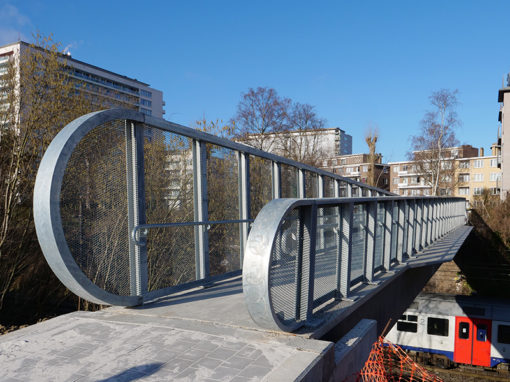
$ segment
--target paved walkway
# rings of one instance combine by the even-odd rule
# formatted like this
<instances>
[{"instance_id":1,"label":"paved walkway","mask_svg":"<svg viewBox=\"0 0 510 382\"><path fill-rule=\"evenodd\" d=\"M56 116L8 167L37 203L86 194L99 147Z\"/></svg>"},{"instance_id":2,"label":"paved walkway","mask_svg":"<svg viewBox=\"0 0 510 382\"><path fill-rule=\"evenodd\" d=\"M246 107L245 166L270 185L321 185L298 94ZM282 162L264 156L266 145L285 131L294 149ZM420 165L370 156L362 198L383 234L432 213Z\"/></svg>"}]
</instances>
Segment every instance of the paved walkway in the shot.
<instances>
[{"instance_id":1,"label":"paved walkway","mask_svg":"<svg viewBox=\"0 0 510 382\"><path fill-rule=\"evenodd\" d=\"M10 381L167 381L290 381L307 374L325 351L331 350L332 343L308 339L298 336L266 331L255 328L246 310L240 312L237 300L243 295L231 294L239 285L239 280L231 280L208 290L198 290L185 293L173 300L163 300L142 308L129 309L121 308L110 308L97 312L77 312L58 317L5 335L0 337L0 381ZM231 306L226 301L236 305L237 311L228 310ZM217 320L221 315L226 324L219 324ZM193 313L195 318L190 319L187 313ZM201 310L205 316L196 315ZM197 302L199 293L202 298Z\"/></svg>"}]
</instances>

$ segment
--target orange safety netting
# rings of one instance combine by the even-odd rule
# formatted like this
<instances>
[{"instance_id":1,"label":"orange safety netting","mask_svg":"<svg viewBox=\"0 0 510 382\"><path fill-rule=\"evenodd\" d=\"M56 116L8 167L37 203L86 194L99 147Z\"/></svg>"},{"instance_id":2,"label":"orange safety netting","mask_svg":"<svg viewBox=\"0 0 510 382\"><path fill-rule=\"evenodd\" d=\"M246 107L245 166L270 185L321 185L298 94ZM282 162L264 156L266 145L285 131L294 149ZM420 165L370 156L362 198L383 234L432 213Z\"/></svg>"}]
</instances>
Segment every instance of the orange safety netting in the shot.
<instances>
[{"instance_id":1,"label":"orange safety netting","mask_svg":"<svg viewBox=\"0 0 510 382\"><path fill-rule=\"evenodd\" d=\"M364 366L358 374L356 380L366 382L406 381L441 382L442 380L413 361L400 347L389 342L380 337L378 341L373 344L370 354Z\"/></svg>"}]
</instances>

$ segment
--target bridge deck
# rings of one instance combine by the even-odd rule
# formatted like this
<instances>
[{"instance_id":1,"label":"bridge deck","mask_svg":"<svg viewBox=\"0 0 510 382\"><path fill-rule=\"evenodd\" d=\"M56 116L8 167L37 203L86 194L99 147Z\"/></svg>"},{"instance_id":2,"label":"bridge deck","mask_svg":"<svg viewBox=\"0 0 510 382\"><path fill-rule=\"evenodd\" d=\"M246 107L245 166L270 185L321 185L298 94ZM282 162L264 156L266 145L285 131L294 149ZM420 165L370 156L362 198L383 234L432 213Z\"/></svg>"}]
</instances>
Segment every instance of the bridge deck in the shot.
<instances>
[{"instance_id":1,"label":"bridge deck","mask_svg":"<svg viewBox=\"0 0 510 382\"><path fill-rule=\"evenodd\" d=\"M295 334L288 334L260 329L252 321L245 307L240 277L224 281L206 289L199 288L161 299L142 307L132 308L110 308L97 312L77 312L55 318L0 337L0 363L3 381L90 381L129 381L140 378L146 381L181 380L226 381L267 380L282 381L309 378L313 380L322 380L322 371L330 368L334 343L313 339L320 338L355 309L366 297L374 294L405 272L380 274L376 285L361 285L357 288L354 300L331 303L325 306L318 320ZM460 227L429 248L403 267L418 267L451 260L455 255L469 233L472 227Z\"/></svg>"}]
</instances>

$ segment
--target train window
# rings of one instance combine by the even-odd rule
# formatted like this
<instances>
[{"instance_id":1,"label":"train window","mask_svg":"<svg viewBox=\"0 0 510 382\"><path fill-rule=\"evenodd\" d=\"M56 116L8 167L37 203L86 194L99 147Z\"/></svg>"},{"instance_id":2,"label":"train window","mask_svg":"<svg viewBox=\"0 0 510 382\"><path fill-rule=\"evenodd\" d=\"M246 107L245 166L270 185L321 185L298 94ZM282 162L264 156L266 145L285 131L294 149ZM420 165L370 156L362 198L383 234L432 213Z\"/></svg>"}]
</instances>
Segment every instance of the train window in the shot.
<instances>
[{"instance_id":1,"label":"train window","mask_svg":"<svg viewBox=\"0 0 510 382\"><path fill-rule=\"evenodd\" d=\"M416 322L418 321L418 317L415 315L408 315L408 321Z\"/></svg>"},{"instance_id":2,"label":"train window","mask_svg":"<svg viewBox=\"0 0 510 382\"><path fill-rule=\"evenodd\" d=\"M398 321L397 322L397 331L401 331L417 333L417 323Z\"/></svg>"},{"instance_id":3,"label":"train window","mask_svg":"<svg viewBox=\"0 0 510 382\"><path fill-rule=\"evenodd\" d=\"M487 327L486 325L480 324L477 328L477 341L484 342L487 340Z\"/></svg>"},{"instance_id":4,"label":"train window","mask_svg":"<svg viewBox=\"0 0 510 382\"><path fill-rule=\"evenodd\" d=\"M400 318L400 320L405 320L403 321L407 320L407 316L406 315L402 315Z\"/></svg>"},{"instance_id":5,"label":"train window","mask_svg":"<svg viewBox=\"0 0 510 382\"><path fill-rule=\"evenodd\" d=\"M510 326L506 325L498 325L498 343L510 344Z\"/></svg>"},{"instance_id":6,"label":"train window","mask_svg":"<svg viewBox=\"0 0 510 382\"><path fill-rule=\"evenodd\" d=\"M427 333L431 335L448 336L449 331L448 328L449 323L448 319L435 318L429 317L427 320Z\"/></svg>"},{"instance_id":7,"label":"train window","mask_svg":"<svg viewBox=\"0 0 510 382\"><path fill-rule=\"evenodd\" d=\"M458 338L461 339L469 339L470 325L469 323L465 322L461 322L459 323Z\"/></svg>"}]
</instances>

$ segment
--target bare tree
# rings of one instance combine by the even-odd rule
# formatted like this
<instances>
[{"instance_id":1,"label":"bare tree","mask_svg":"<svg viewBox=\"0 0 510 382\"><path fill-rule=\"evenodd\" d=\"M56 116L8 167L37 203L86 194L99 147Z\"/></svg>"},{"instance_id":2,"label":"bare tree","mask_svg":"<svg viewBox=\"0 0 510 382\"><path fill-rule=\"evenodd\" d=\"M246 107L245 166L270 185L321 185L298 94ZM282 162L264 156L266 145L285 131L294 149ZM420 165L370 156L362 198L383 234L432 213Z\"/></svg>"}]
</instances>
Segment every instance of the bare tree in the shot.
<instances>
[{"instance_id":1,"label":"bare tree","mask_svg":"<svg viewBox=\"0 0 510 382\"><path fill-rule=\"evenodd\" d=\"M317 167L321 163L324 153L323 154L321 136L318 130L325 128L325 120L319 117L314 110L314 107L308 104L302 104L295 101L290 109L287 120L288 129L280 134L278 136L276 144L282 155L291 159Z\"/></svg>"},{"instance_id":2,"label":"bare tree","mask_svg":"<svg viewBox=\"0 0 510 382\"><path fill-rule=\"evenodd\" d=\"M365 142L367 143L369 150L369 164L367 180L367 184L371 186L377 186L378 180L380 179L376 179L375 168L375 164L377 160L376 149L376 145L378 138L379 134L377 128L373 128L375 129L370 129L366 132L365 137Z\"/></svg>"},{"instance_id":3,"label":"bare tree","mask_svg":"<svg viewBox=\"0 0 510 382\"><path fill-rule=\"evenodd\" d=\"M247 92L243 94L237 110L236 116L232 120L237 126L237 136L245 139L250 135L249 144L259 149L271 151L273 145L274 137L270 133L280 132L286 129L288 111L291 101L278 95L275 89L264 87L259 87L256 89L250 88Z\"/></svg>"},{"instance_id":4,"label":"bare tree","mask_svg":"<svg viewBox=\"0 0 510 382\"><path fill-rule=\"evenodd\" d=\"M35 286L36 281L43 278L47 280L48 267L44 265L35 234L32 211L32 191L38 164L46 147L57 132L67 123L79 116L91 111L91 102L77 87L77 82L70 81L66 69L66 61L59 44L52 41L51 37L43 37L36 35L36 43L16 54L11 55L7 65L7 70L0 80L3 95L0 105L0 275L0 312L8 293L31 290L25 301L25 305L31 305L30 299L43 301L41 285ZM61 289L61 298L66 289L47 281L46 288Z\"/></svg>"},{"instance_id":5,"label":"bare tree","mask_svg":"<svg viewBox=\"0 0 510 382\"><path fill-rule=\"evenodd\" d=\"M455 129L460 123L455 109L458 103L457 96L458 90L453 91L446 89L442 89L433 93L429 98L433 109L429 111L427 111L421 123L421 134L411 137L413 151L409 157L416 162L417 171L423 178L425 184L429 185L432 189L432 195L438 195L442 192L449 193L453 191L455 179L455 169L454 152L450 149L458 144L455 134Z\"/></svg>"}]
</instances>

